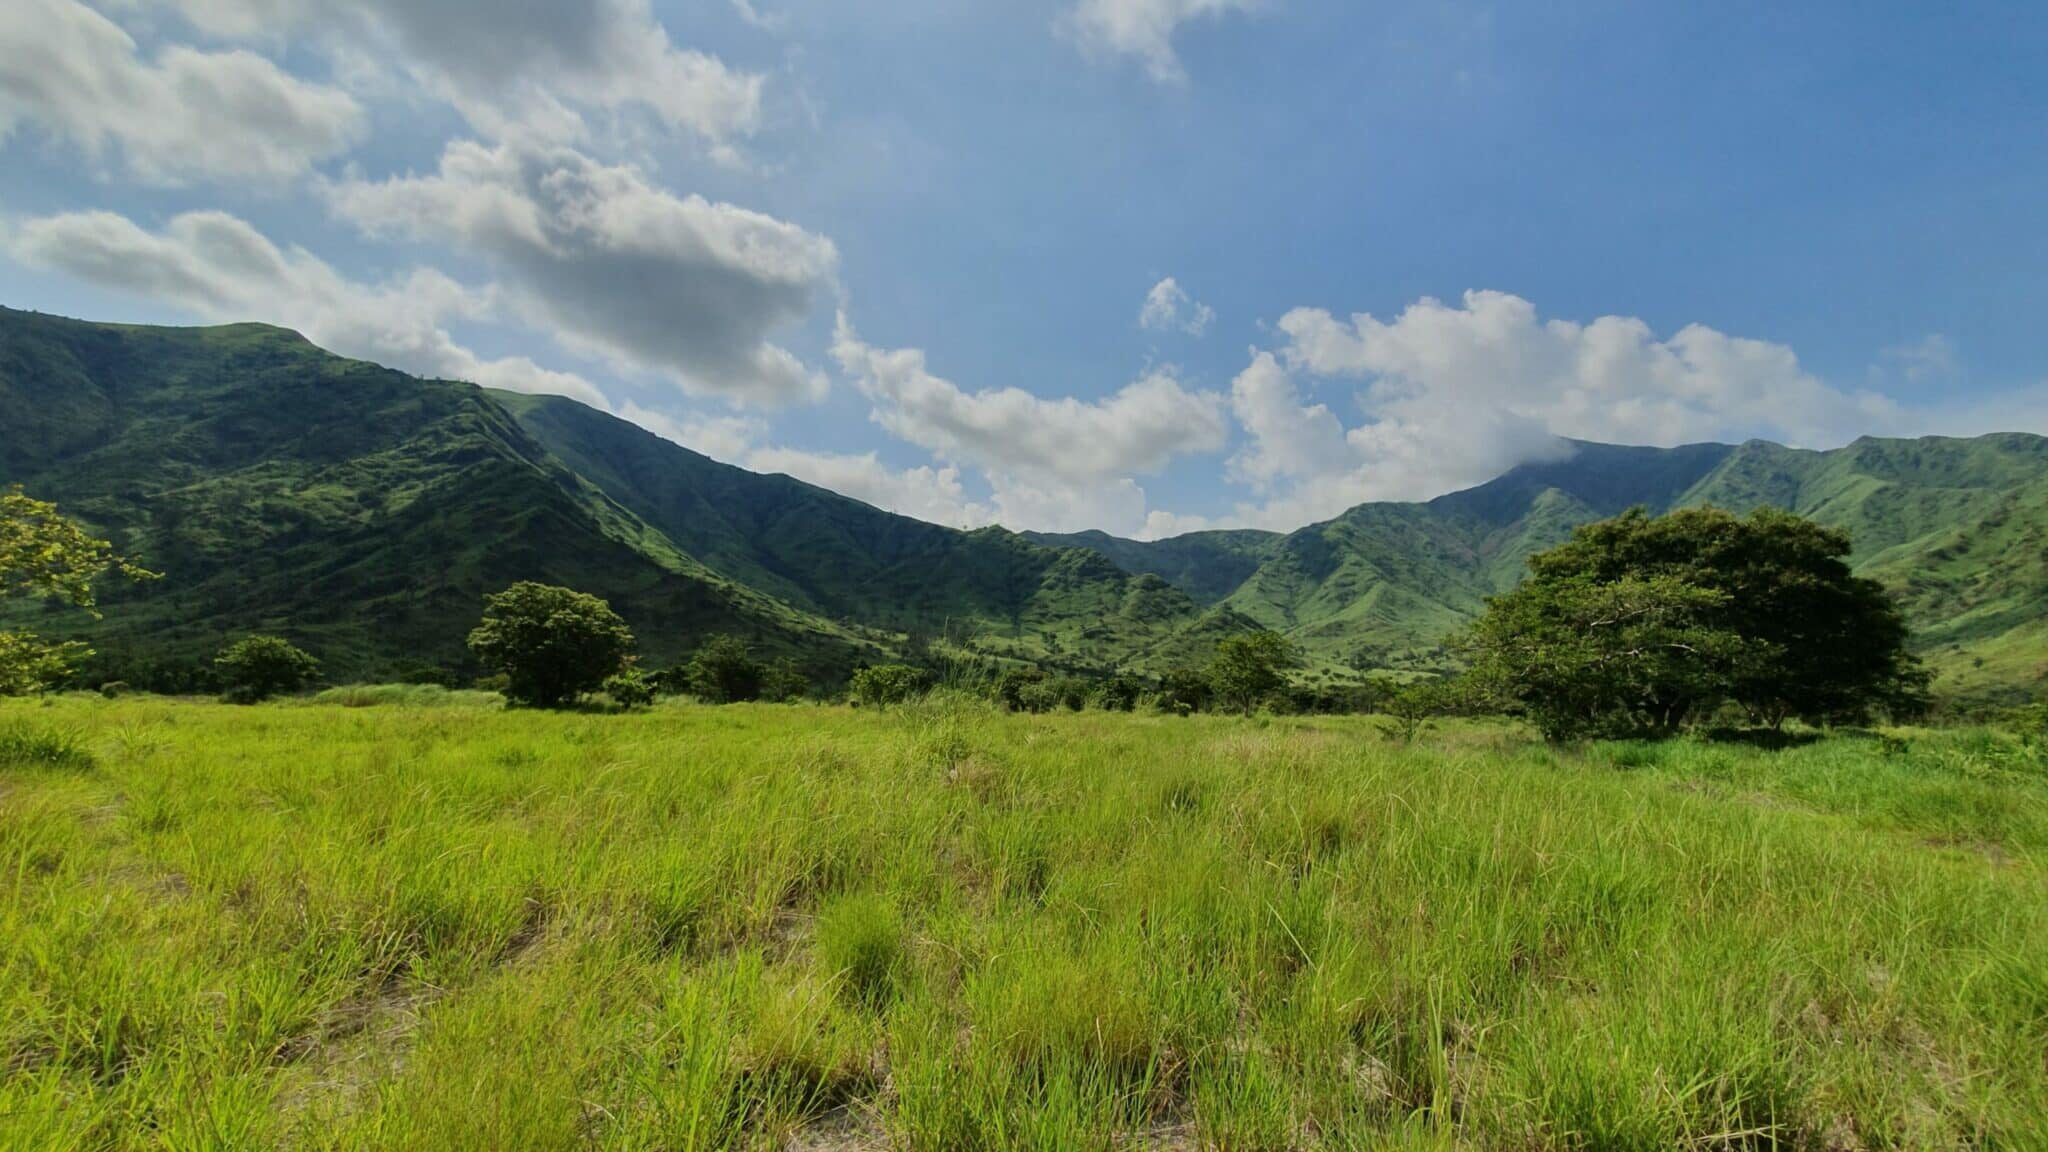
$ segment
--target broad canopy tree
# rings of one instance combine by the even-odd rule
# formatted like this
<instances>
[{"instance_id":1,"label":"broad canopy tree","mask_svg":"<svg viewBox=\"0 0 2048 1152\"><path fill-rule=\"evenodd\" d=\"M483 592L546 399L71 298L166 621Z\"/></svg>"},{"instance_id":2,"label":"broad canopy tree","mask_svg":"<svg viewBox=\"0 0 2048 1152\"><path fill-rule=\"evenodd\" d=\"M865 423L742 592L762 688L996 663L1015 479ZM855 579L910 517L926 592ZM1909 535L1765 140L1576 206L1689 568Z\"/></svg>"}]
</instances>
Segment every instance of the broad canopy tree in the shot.
<instances>
[{"instance_id":1,"label":"broad canopy tree","mask_svg":"<svg viewBox=\"0 0 2048 1152\"><path fill-rule=\"evenodd\" d=\"M539 708L561 708L602 687L607 679L629 667L635 640L624 621L602 599L566 588L524 581L487 598L483 621L469 634L468 645L484 666L507 677L506 698L517 704Z\"/></svg>"},{"instance_id":2,"label":"broad canopy tree","mask_svg":"<svg viewBox=\"0 0 2048 1152\"><path fill-rule=\"evenodd\" d=\"M1640 509L1578 530L1570 541L1530 559L1531 576L1517 591L1495 598L1464 640L1477 679L1526 712L1553 738L1620 733L1664 734L1728 702L1742 708L1754 722L1776 726L1793 717L1812 722L1860 721L1876 709L1905 713L1924 705L1927 676L1907 650L1904 618L1882 586L1850 573L1848 536L1781 511L1763 508L1744 518L1706 507L1652 518Z\"/></svg>"}]
</instances>

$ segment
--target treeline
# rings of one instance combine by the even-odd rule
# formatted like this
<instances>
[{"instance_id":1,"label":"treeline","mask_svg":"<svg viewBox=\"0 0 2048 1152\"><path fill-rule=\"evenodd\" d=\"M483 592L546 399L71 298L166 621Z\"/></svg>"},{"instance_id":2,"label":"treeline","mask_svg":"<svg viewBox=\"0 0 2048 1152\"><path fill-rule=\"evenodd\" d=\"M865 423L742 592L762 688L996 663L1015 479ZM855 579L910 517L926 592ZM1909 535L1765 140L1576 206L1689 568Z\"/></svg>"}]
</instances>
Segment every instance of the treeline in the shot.
<instances>
[{"instance_id":1,"label":"treeline","mask_svg":"<svg viewBox=\"0 0 2048 1152\"><path fill-rule=\"evenodd\" d=\"M515 706L639 708L663 696L687 696L712 704L831 698L866 707L895 705L939 688L983 695L1011 712L1118 711L1387 715L1409 737L1436 715L1487 713L1524 718L1550 739L1663 737L1701 726L1840 725L1920 717L1930 708L1929 676L1907 649L1908 628L1893 598L1879 584L1850 574L1848 536L1768 508L1745 517L1701 508L1653 518L1639 511L1578 529L1567 543L1532 557L1522 586L1490 600L1481 618L1444 648L1461 672L1433 677L1364 676L1349 683L1303 682L1297 652L1276 632L1253 631L1224 638L1208 659L1153 672L1122 670L1087 676L983 658L949 659L930 644L913 646L911 661L858 666L845 684L822 684L795 659L760 660L741 637L711 636L686 661L655 671L639 666L633 632L604 600L572 589L523 582L484 598L481 621L468 637L475 687L496 690ZM19 596L93 612L95 582L110 574L157 579L44 504L15 491L0 493L0 599ZM230 644L205 668L100 668L103 691L216 692L247 703L302 691L319 680L319 660L282 637L250 635ZM47 643L26 632L0 631L0 695L22 695L73 682L91 651L76 642ZM454 686L440 669L420 668L405 679Z\"/></svg>"}]
</instances>

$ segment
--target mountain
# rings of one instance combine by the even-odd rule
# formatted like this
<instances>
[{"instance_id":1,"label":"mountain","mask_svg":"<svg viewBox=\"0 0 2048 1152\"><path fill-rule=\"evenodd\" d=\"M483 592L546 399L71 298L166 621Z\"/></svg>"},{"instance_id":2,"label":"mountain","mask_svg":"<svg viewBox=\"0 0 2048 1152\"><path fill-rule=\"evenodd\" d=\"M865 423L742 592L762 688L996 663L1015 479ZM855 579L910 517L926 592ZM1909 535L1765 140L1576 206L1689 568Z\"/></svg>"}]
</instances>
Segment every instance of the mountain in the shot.
<instances>
[{"instance_id":1,"label":"mountain","mask_svg":"<svg viewBox=\"0 0 2048 1152\"><path fill-rule=\"evenodd\" d=\"M1129 575L1093 551L1044 547L997 528L968 534L899 517L786 477L765 477L720 464L571 401L519 396L407 375L327 354L288 331L253 325L188 330L95 324L0 309L0 483L19 483L104 532L166 579L105 591L105 620L34 613L39 631L92 638L109 669L159 679L157 664L191 668L239 632L278 631L318 653L334 678L391 674L419 664L458 668L483 595L522 578L564 584L605 596L633 626L651 663L676 659L719 631L747 636L764 655L800 655L821 678L945 637L987 653L1086 665L1093 650L1135 655L1197 620L1199 606L1159 578Z\"/></svg>"},{"instance_id":2,"label":"mountain","mask_svg":"<svg viewBox=\"0 0 2048 1152\"><path fill-rule=\"evenodd\" d=\"M0 309L0 483L19 483L107 534L166 579L106 590L104 620L14 605L11 618L51 634L89 636L102 651L102 672L146 681L197 666L237 633L276 631L317 652L335 679L392 675L423 665L461 670L483 595L521 578L570 585L608 598L635 628L649 664L670 662L716 632L744 635L763 655L795 655L828 682L861 662L936 654L1087 670L1154 669L1205 658L1222 636L1270 627L1295 639L1318 677L1447 665L1443 639L1521 577L1528 555L1625 508L1782 506L1853 533L1856 567L1896 591L1946 691L2005 693L2048 682L2048 439L2027 435L1863 441L1828 452L1757 443L1656 449L1579 443L1563 458L1521 466L1482 486L1422 503L1371 503L1292 533L1202 532L1163 541L947 529L895 515L798 480L726 466L580 403L416 378L323 352L292 333L253 324L190 330L103 325Z\"/></svg>"},{"instance_id":3,"label":"mountain","mask_svg":"<svg viewBox=\"0 0 2048 1152\"><path fill-rule=\"evenodd\" d=\"M1484 598L1515 586L1530 554L1566 539L1573 528L1642 505L1655 512L1707 504L1741 512L1769 504L1848 531L1855 545L1852 565L1898 594L1943 691L1975 694L2048 684L2048 437L2003 434L1972 438L1864 439L1831 451L1796 450L1765 442L1658 449L1575 443L1567 459L1523 465L1486 484L1424 503L1368 503L1279 539L1260 565L1217 604L1292 637L1314 663L1328 667L1433 667L1445 662L1439 641L1482 609ZM1126 565L1170 574L1186 550L1179 542L1110 541L1101 550ZM1214 584L1187 585L1190 596L1206 598Z\"/></svg>"}]
</instances>

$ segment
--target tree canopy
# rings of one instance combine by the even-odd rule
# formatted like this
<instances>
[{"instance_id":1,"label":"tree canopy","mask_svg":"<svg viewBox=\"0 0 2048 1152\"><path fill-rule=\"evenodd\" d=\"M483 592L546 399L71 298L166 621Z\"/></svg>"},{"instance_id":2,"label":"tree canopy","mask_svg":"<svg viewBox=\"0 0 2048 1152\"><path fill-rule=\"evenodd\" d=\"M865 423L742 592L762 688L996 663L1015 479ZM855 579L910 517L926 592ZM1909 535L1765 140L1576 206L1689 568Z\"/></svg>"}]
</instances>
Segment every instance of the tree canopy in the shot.
<instances>
[{"instance_id":1,"label":"tree canopy","mask_svg":"<svg viewBox=\"0 0 2048 1152\"><path fill-rule=\"evenodd\" d=\"M245 638L226 648L214 661L231 700L241 702L257 702L279 695L299 692L313 682L319 675L319 661L281 637L259 635Z\"/></svg>"},{"instance_id":2,"label":"tree canopy","mask_svg":"<svg viewBox=\"0 0 2048 1152\"><path fill-rule=\"evenodd\" d=\"M1253 711L1266 697L1286 684L1286 671L1296 663L1295 653L1287 641L1277 633L1261 630L1232 636L1222 641L1210 666L1209 677L1217 699L1224 706L1246 713Z\"/></svg>"},{"instance_id":3,"label":"tree canopy","mask_svg":"<svg viewBox=\"0 0 2048 1152\"><path fill-rule=\"evenodd\" d=\"M1514 592L1495 598L1464 639L1479 680L1530 715L1552 738L1615 733L1665 734L1730 702L1755 721L1775 726L1794 716L1811 722L1858 721L1878 708L1908 712L1922 703L1928 678L1905 648L1907 631L1901 614L1881 585L1850 574L1848 536L1778 510L1762 509L1745 518L1708 507L1652 518L1640 510L1578 530L1570 541L1530 559L1531 577Z\"/></svg>"},{"instance_id":4,"label":"tree canopy","mask_svg":"<svg viewBox=\"0 0 2048 1152\"><path fill-rule=\"evenodd\" d=\"M634 645L633 634L605 600L570 589L523 581L487 598L484 619L469 635L468 644L481 663L507 677L506 697L514 703L543 708L562 707L601 687L607 679L629 666Z\"/></svg>"}]
</instances>

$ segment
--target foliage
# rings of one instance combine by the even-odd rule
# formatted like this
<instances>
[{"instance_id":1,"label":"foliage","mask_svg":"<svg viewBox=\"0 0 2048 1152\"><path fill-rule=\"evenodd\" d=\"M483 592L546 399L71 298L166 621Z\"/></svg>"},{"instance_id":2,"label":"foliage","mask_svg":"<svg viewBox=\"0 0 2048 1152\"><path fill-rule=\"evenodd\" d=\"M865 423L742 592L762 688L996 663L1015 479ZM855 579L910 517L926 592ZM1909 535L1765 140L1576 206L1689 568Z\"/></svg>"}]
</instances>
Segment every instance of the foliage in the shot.
<instances>
[{"instance_id":1,"label":"foliage","mask_svg":"<svg viewBox=\"0 0 2048 1152\"><path fill-rule=\"evenodd\" d=\"M1027 697L1035 699L1035 690L1047 677L1044 671L1036 667L1012 667L1004 670L994 681L992 693L995 700L1010 712L1027 711Z\"/></svg>"},{"instance_id":2,"label":"foliage","mask_svg":"<svg viewBox=\"0 0 2048 1152\"><path fill-rule=\"evenodd\" d=\"M1096 705L1104 711L1123 712L1134 711L1145 691L1144 683L1135 676L1123 671L1101 681L1094 689L1093 696Z\"/></svg>"},{"instance_id":3,"label":"foliage","mask_svg":"<svg viewBox=\"0 0 2048 1152\"><path fill-rule=\"evenodd\" d=\"M1221 642L1209 668L1209 677L1216 698L1222 706L1246 714L1256 709L1263 700L1287 684L1286 672L1298 662L1293 647L1276 632L1261 630L1230 637Z\"/></svg>"},{"instance_id":4,"label":"foliage","mask_svg":"<svg viewBox=\"0 0 2048 1152\"><path fill-rule=\"evenodd\" d=\"M117 555L110 542L93 536L78 524L58 512L56 505L29 497L17 486L0 491L0 599L18 596L54 599L88 612L97 609L95 583L110 570L134 579L154 579L159 576Z\"/></svg>"},{"instance_id":5,"label":"foliage","mask_svg":"<svg viewBox=\"0 0 2048 1152\"><path fill-rule=\"evenodd\" d=\"M646 674L629 667L606 678L602 685L602 692L618 707L626 709L644 708L652 704L656 696L655 684Z\"/></svg>"},{"instance_id":6,"label":"foliage","mask_svg":"<svg viewBox=\"0 0 2048 1152\"><path fill-rule=\"evenodd\" d=\"M803 699L809 695L812 687L810 677L794 658L782 657L768 663L762 675L760 698L768 702L781 703L795 702Z\"/></svg>"},{"instance_id":7,"label":"foliage","mask_svg":"<svg viewBox=\"0 0 2048 1152\"><path fill-rule=\"evenodd\" d=\"M0 602L11 598L48 599L97 615L96 583L110 570L136 580L154 579L158 576L117 555L109 541L97 538L58 511L56 505L28 497L18 485L0 491ZM92 651L79 641L47 642L30 633L0 630L0 696L28 695L64 682Z\"/></svg>"},{"instance_id":8,"label":"foliage","mask_svg":"<svg viewBox=\"0 0 2048 1152\"><path fill-rule=\"evenodd\" d=\"M762 696L766 672L764 666L753 657L745 641L731 634L710 637L698 650L686 668L685 678L690 692L707 703L726 704L753 701Z\"/></svg>"},{"instance_id":9,"label":"foliage","mask_svg":"<svg viewBox=\"0 0 2048 1152\"><path fill-rule=\"evenodd\" d=\"M1214 692L1207 669L1184 665L1171 667L1162 677L1160 692L1155 703L1160 711L1187 714L1206 711Z\"/></svg>"},{"instance_id":10,"label":"foliage","mask_svg":"<svg viewBox=\"0 0 2048 1152\"><path fill-rule=\"evenodd\" d=\"M1435 719L1453 714L1466 704L1466 694L1460 684L1439 678L1429 678L1404 684L1380 700L1379 707L1388 719L1391 733L1403 743L1413 743L1417 736Z\"/></svg>"},{"instance_id":11,"label":"foliage","mask_svg":"<svg viewBox=\"0 0 2048 1152\"><path fill-rule=\"evenodd\" d=\"M243 638L224 650L215 658L215 665L228 694L235 702L251 703L301 691L318 678L320 666L314 657L279 637L260 635Z\"/></svg>"},{"instance_id":12,"label":"foliage","mask_svg":"<svg viewBox=\"0 0 2048 1152\"><path fill-rule=\"evenodd\" d=\"M849 684L849 696L857 706L883 707L905 703L925 693L930 687L929 676L921 669L899 663L862 668L856 671Z\"/></svg>"},{"instance_id":13,"label":"foliage","mask_svg":"<svg viewBox=\"0 0 2048 1152\"><path fill-rule=\"evenodd\" d=\"M627 668L635 641L629 629L604 600L569 589L523 581L487 598L483 621L469 635L469 646L481 664L506 676L505 696L515 704L540 708L560 708L601 687L607 678Z\"/></svg>"},{"instance_id":14,"label":"foliage","mask_svg":"<svg viewBox=\"0 0 2048 1152\"><path fill-rule=\"evenodd\" d=\"M1606 734L1667 734L1729 700L1772 728L1793 716L1815 723L1862 721L1874 708L1907 715L1924 703L1926 676L1905 649L1906 629L1897 608L1879 585L1852 575L1843 559L1851 548L1846 536L1768 508L1742 519L1710 508L1651 518L1639 510L1577 531L1570 542L1530 558L1531 577L1517 591L1494 599L1467 637L1477 677L1526 712L1553 739Z\"/></svg>"},{"instance_id":15,"label":"foliage","mask_svg":"<svg viewBox=\"0 0 2048 1152\"><path fill-rule=\"evenodd\" d=\"M0 697L31 695L61 684L71 677L76 666L91 653L79 642L46 642L29 633L0 631Z\"/></svg>"}]
</instances>

